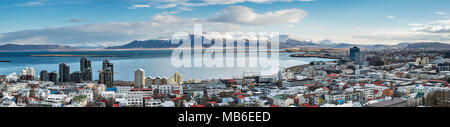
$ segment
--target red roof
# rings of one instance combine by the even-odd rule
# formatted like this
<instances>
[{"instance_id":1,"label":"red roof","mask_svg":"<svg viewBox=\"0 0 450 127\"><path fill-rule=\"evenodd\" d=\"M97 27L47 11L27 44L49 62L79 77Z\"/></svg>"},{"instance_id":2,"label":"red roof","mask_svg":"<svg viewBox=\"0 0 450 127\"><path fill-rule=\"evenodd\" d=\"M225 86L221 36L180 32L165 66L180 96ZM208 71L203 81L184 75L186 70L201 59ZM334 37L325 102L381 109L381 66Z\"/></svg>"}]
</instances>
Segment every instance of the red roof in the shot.
<instances>
[{"instance_id":1,"label":"red roof","mask_svg":"<svg viewBox=\"0 0 450 127\"><path fill-rule=\"evenodd\" d=\"M119 107L119 104L113 104L113 107Z\"/></svg>"},{"instance_id":2,"label":"red roof","mask_svg":"<svg viewBox=\"0 0 450 127\"><path fill-rule=\"evenodd\" d=\"M363 83L359 83L359 86L365 86L365 84Z\"/></svg>"},{"instance_id":3,"label":"red roof","mask_svg":"<svg viewBox=\"0 0 450 127\"><path fill-rule=\"evenodd\" d=\"M206 107L206 105L191 105L193 106L189 106L192 107Z\"/></svg>"},{"instance_id":4,"label":"red roof","mask_svg":"<svg viewBox=\"0 0 450 127\"><path fill-rule=\"evenodd\" d=\"M304 84L304 86L313 86L313 84Z\"/></svg>"},{"instance_id":5,"label":"red roof","mask_svg":"<svg viewBox=\"0 0 450 127\"><path fill-rule=\"evenodd\" d=\"M242 99L246 96L241 95L237 97L240 99Z\"/></svg>"},{"instance_id":6,"label":"red roof","mask_svg":"<svg viewBox=\"0 0 450 127\"><path fill-rule=\"evenodd\" d=\"M302 104L301 107L319 107L317 106L312 106L308 104Z\"/></svg>"},{"instance_id":7,"label":"red roof","mask_svg":"<svg viewBox=\"0 0 450 127\"><path fill-rule=\"evenodd\" d=\"M171 93L176 94L180 94L180 90L175 90Z\"/></svg>"},{"instance_id":8,"label":"red roof","mask_svg":"<svg viewBox=\"0 0 450 127\"><path fill-rule=\"evenodd\" d=\"M148 100L152 99L152 97L144 97L144 100Z\"/></svg>"},{"instance_id":9,"label":"red roof","mask_svg":"<svg viewBox=\"0 0 450 127\"><path fill-rule=\"evenodd\" d=\"M216 104L218 103L214 101L210 101L207 103L212 104Z\"/></svg>"},{"instance_id":10,"label":"red roof","mask_svg":"<svg viewBox=\"0 0 450 127\"><path fill-rule=\"evenodd\" d=\"M383 86L383 83L380 81L375 81L374 84L378 86Z\"/></svg>"},{"instance_id":11,"label":"red roof","mask_svg":"<svg viewBox=\"0 0 450 127\"><path fill-rule=\"evenodd\" d=\"M233 93L233 95L241 95L243 93L241 92L237 92Z\"/></svg>"},{"instance_id":12,"label":"red roof","mask_svg":"<svg viewBox=\"0 0 450 127\"><path fill-rule=\"evenodd\" d=\"M316 97L318 95L314 94L307 94L302 96L305 98L310 98L308 97L312 96Z\"/></svg>"},{"instance_id":13,"label":"red roof","mask_svg":"<svg viewBox=\"0 0 450 127\"><path fill-rule=\"evenodd\" d=\"M151 88L132 88L134 89L130 89L130 91L150 91L153 89Z\"/></svg>"},{"instance_id":14,"label":"red roof","mask_svg":"<svg viewBox=\"0 0 450 127\"><path fill-rule=\"evenodd\" d=\"M378 93L380 91L378 90L374 90L374 93Z\"/></svg>"},{"instance_id":15,"label":"red roof","mask_svg":"<svg viewBox=\"0 0 450 127\"><path fill-rule=\"evenodd\" d=\"M326 87L320 87L324 90L330 90Z\"/></svg>"},{"instance_id":16,"label":"red roof","mask_svg":"<svg viewBox=\"0 0 450 127\"><path fill-rule=\"evenodd\" d=\"M171 101L182 100L182 97L176 97L172 99L171 100Z\"/></svg>"},{"instance_id":17,"label":"red roof","mask_svg":"<svg viewBox=\"0 0 450 127\"><path fill-rule=\"evenodd\" d=\"M327 76L329 77L339 77L341 75L338 74L332 73Z\"/></svg>"},{"instance_id":18,"label":"red roof","mask_svg":"<svg viewBox=\"0 0 450 127\"><path fill-rule=\"evenodd\" d=\"M281 107L278 105L271 104L268 106L273 107Z\"/></svg>"}]
</instances>

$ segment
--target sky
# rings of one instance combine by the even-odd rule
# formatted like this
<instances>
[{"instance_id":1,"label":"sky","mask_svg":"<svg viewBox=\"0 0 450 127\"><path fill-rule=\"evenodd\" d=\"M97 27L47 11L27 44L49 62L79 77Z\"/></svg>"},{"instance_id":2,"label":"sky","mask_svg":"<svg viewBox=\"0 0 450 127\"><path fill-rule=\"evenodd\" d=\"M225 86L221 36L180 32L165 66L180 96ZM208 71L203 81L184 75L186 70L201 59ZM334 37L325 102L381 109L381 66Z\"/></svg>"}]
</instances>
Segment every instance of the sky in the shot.
<instances>
[{"instance_id":1,"label":"sky","mask_svg":"<svg viewBox=\"0 0 450 127\"><path fill-rule=\"evenodd\" d=\"M192 32L194 24L203 24L203 32L277 32L288 35L296 40L311 40L315 42L324 41L338 43L367 44L386 44L391 45L406 42L437 42L450 43L450 0L0 0L0 44L59 44L75 46L112 46L124 44L134 40L140 40L155 39L159 37L169 37L178 32Z\"/></svg>"}]
</instances>

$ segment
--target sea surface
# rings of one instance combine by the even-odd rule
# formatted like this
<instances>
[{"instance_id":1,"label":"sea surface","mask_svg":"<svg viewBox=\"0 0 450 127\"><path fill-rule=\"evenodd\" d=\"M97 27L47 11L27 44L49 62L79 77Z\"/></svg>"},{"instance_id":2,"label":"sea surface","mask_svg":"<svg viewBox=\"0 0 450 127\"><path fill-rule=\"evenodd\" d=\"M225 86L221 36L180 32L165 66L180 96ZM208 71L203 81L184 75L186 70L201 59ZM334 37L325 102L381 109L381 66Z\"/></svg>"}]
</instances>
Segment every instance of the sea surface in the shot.
<instances>
[{"instance_id":1,"label":"sea surface","mask_svg":"<svg viewBox=\"0 0 450 127\"><path fill-rule=\"evenodd\" d=\"M15 72L19 74L20 71L27 67L31 67L35 68L36 74L37 76L41 70L46 70L49 72L58 71L59 67L59 63L63 62L69 65L71 72L80 71L80 57L33 57L32 55L62 54L79 55L92 55L115 56L119 57L88 57L88 59L92 61L93 75L94 80L98 79L98 72L102 67L102 61L106 59L110 60L114 65L115 80L132 81L134 80L134 70L140 68L144 69L146 77L149 76L155 77L160 76L165 76L169 78L176 72L182 73L184 80L191 79L223 79L235 77L242 77L244 72L259 72L263 70L268 70L267 68L257 67L222 67L218 68L216 67L212 68L208 67L185 67L177 68L172 65L172 50L134 50L130 51L67 51L63 52L59 51L38 51L16 52L0 52L0 61L5 60L10 60L13 62L0 62L0 75L6 75ZM290 53L275 53L272 55L279 55L279 63L280 67L289 67L298 65L307 64L312 61L331 61L334 59L312 58L299 58L289 57ZM277 74L277 71L273 71L273 74Z\"/></svg>"}]
</instances>

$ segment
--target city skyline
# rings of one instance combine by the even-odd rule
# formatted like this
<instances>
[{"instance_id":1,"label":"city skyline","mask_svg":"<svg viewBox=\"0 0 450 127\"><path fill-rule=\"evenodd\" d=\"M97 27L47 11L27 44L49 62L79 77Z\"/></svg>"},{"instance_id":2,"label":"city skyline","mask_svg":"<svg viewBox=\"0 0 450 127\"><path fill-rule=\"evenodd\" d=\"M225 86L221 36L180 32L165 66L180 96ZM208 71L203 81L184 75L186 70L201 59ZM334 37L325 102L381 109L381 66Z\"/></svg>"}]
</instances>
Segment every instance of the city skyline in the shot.
<instances>
[{"instance_id":1,"label":"city skyline","mask_svg":"<svg viewBox=\"0 0 450 127\"><path fill-rule=\"evenodd\" d=\"M135 40L154 39L160 37L169 37L175 32L183 31L188 32L193 29L193 24L202 24L206 32L278 32L289 35L298 40L312 40L316 42L330 42L360 44L395 44L405 42L436 42L449 43L449 34L450 20L447 6L450 1L440 0L433 1L423 0L398 0L394 1L386 0L350 0L342 1L320 0L211 0L194 1L190 0L173 0L169 1L151 0L118 0L105 2L100 0L87 1L83 0L79 1L68 0L64 1L46 0L7 0L0 3L0 14L4 17L0 22L0 44L55 44L79 46L109 46L120 45Z\"/></svg>"}]
</instances>

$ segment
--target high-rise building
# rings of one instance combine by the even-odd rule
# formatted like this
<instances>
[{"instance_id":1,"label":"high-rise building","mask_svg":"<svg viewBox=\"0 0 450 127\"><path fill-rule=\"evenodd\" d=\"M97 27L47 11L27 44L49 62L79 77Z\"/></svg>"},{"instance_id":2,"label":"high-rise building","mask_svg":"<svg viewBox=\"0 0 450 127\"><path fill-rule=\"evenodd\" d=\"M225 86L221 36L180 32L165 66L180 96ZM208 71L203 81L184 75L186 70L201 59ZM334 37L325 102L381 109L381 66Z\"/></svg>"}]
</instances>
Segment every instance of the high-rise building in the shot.
<instances>
[{"instance_id":1,"label":"high-rise building","mask_svg":"<svg viewBox=\"0 0 450 127\"><path fill-rule=\"evenodd\" d=\"M61 83L66 82L70 80L70 74L69 76L70 72L70 68L67 64L63 63L62 62L59 66L59 82Z\"/></svg>"},{"instance_id":2,"label":"high-rise building","mask_svg":"<svg viewBox=\"0 0 450 127\"><path fill-rule=\"evenodd\" d=\"M155 78L151 77L147 77L145 81L145 86L148 86L146 87L151 88L151 85L155 85Z\"/></svg>"},{"instance_id":3,"label":"high-rise building","mask_svg":"<svg viewBox=\"0 0 450 127\"><path fill-rule=\"evenodd\" d=\"M84 81L92 81L92 76L91 61L86 58L87 57L82 57L80 60L80 78Z\"/></svg>"},{"instance_id":4,"label":"high-rise building","mask_svg":"<svg viewBox=\"0 0 450 127\"><path fill-rule=\"evenodd\" d=\"M109 63L111 62L107 60L104 60L102 64L102 69L103 70L99 71L99 82L100 84L104 84L109 88L113 87L114 83L114 72L113 63Z\"/></svg>"},{"instance_id":5,"label":"high-rise building","mask_svg":"<svg viewBox=\"0 0 450 127\"><path fill-rule=\"evenodd\" d=\"M81 78L81 72L77 71L70 74L70 81L77 83L81 83L82 79Z\"/></svg>"},{"instance_id":6,"label":"high-rise building","mask_svg":"<svg viewBox=\"0 0 450 127\"><path fill-rule=\"evenodd\" d=\"M105 84L108 88L112 88L114 84L113 79L112 81L112 77L113 75L111 70L107 69L108 70L103 70L99 71L99 82L97 83L101 84Z\"/></svg>"},{"instance_id":7,"label":"high-rise building","mask_svg":"<svg viewBox=\"0 0 450 127\"><path fill-rule=\"evenodd\" d=\"M363 59L361 53L362 52L356 52L354 56L354 60L355 58L354 63L357 65L361 65L359 66L363 65Z\"/></svg>"},{"instance_id":8,"label":"high-rise building","mask_svg":"<svg viewBox=\"0 0 450 127\"><path fill-rule=\"evenodd\" d=\"M40 81L49 81L49 74L46 70L42 70L40 73Z\"/></svg>"},{"instance_id":9,"label":"high-rise building","mask_svg":"<svg viewBox=\"0 0 450 127\"><path fill-rule=\"evenodd\" d=\"M172 80L176 82L180 87L183 83L182 75L180 73L176 72L171 78Z\"/></svg>"},{"instance_id":10,"label":"high-rise building","mask_svg":"<svg viewBox=\"0 0 450 127\"><path fill-rule=\"evenodd\" d=\"M114 68L113 63L112 63L108 60L104 60L102 64L102 70L106 71L104 70L110 70L111 72L111 79L113 83L114 81Z\"/></svg>"},{"instance_id":11,"label":"high-rise building","mask_svg":"<svg viewBox=\"0 0 450 127\"><path fill-rule=\"evenodd\" d=\"M27 68L29 67L26 68L20 72L20 79L25 80L33 80L35 75L35 71L34 68Z\"/></svg>"},{"instance_id":12,"label":"high-rise building","mask_svg":"<svg viewBox=\"0 0 450 127\"><path fill-rule=\"evenodd\" d=\"M139 68L140 69L135 70L134 72L134 76L135 82L134 80L135 87L138 87L143 88L145 84L145 72L144 70Z\"/></svg>"},{"instance_id":13,"label":"high-rise building","mask_svg":"<svg viewBox=\"0 0 450 127\"><path fill-rule=\"evenodd\" d=\"M359 53L360 52L360 48L356 47L352 47L354 48L350 48L350 59L351 61L355 61L355 57L356 53Z\"/></svg>"},{"instance_id":14,"label":"high-rise building","mask_svg":"<svg viewBox=\"0 0 450 127\"><path fill-rule=\"evenodd\" d=\"M52 71L54 72L49 73L49 81L51 81L55 83L59 82L58 81L58 73L56 71Z\"/></svg>"}]
</instances>

